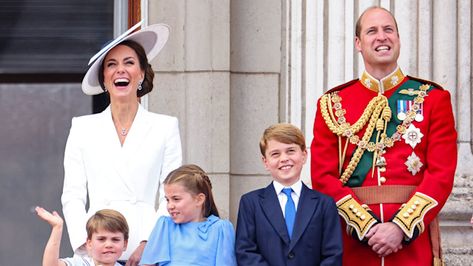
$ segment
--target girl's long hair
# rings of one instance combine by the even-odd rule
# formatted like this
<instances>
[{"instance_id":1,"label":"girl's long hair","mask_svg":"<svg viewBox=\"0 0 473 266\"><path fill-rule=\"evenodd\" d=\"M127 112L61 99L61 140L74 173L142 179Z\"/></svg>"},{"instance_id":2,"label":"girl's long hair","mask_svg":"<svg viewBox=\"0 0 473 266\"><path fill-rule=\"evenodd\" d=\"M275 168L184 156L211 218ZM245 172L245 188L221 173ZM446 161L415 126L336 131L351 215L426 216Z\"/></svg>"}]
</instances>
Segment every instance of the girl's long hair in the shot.
<instances>
[{"instance_id":1,"label":"girl's long hair","mask_svg":"<svg viewBox=\"0 0 473 266\"><path fill-rule=\"evenodd\" d=\"M212 187L211 182L207 174L199 166L192 164L188 164L180 167L169 173L169 174L162 184L170 184L179 183L185 187L188 191L196 195L202 192L205 196L205 201L203 207L203 216L208 218L211 214L220 217L213 197L212 191Z\"/></svg>"}]
</instances>

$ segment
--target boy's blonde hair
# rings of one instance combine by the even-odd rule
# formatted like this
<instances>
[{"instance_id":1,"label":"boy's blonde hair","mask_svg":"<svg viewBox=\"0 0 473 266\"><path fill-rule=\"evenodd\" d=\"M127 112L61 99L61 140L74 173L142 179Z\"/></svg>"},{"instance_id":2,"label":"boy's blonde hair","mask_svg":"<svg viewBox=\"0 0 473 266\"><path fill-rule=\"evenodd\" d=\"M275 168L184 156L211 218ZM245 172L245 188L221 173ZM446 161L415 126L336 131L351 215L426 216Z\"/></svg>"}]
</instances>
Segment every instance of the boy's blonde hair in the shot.
<instances>
[{"instance_id":1,"label":"boy's blonde hair","mask_svg":"<svg viewBox=\"0 0 473 266\"><path fill-rule=\"evenodd\" d=\"M124 216L119 212L114 210L108 209L103 209L98 211L92 216L88 219L86 226L87 235L87 239L92 239L92 235L100 230L105 230L111 232L119 232L124 234L124 240L128 240L129 236L129 228L126 220Z\"/></svg>"},{"instance_id":2,"label":"boy's blonde hair","mask_svg":"<svg viewBox=\"0 0 473 266\"><path fill-rule=\"evenodd\" d=\"M300 147L302 151L306 150L305 138L301 130L293 125L288 123L281 123L272 125L265 130L259 144L261 153L265 158L265 154L269 140L274 140L282 143L289 144L296 144Z\"/></svg>"}]
</instances>

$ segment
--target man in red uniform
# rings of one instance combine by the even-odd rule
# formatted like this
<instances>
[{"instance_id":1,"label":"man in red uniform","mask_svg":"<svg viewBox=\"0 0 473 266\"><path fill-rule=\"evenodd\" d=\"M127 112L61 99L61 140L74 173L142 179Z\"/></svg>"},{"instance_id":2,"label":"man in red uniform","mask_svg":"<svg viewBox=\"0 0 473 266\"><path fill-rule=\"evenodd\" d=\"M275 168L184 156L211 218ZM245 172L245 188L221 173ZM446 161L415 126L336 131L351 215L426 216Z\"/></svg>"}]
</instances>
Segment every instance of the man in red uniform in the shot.
<instances>
[{"instance_id":1,"label":"man in red uniform","mask_svg":"<svg viewBox=\"0 0 473 266\"><path fill-rule=\"evenodd\" d=\"M456 133L449 93L434 83L404 75L397 64L400 48L397 24L391 12L379 7L370 7L359 17L356 27L355 47L363 57L365 70L360 79L354 80L330 90L319 99L314 128L314 138L311 148L312 159L311 168L312 183L314 188L333 197L337 203L338 211L348 232L344 236L344 265L404 265L437 265L441 263L437 216L452 190L457 159Z\"/></svg>"}]
</instances>

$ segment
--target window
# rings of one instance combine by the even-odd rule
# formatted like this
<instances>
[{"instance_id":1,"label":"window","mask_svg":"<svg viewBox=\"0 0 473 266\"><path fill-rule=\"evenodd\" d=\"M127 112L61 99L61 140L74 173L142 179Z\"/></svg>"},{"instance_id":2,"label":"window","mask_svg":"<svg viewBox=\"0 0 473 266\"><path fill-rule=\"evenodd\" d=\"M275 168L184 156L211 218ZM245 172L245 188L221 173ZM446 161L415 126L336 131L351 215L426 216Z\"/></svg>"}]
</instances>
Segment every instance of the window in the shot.
<instances>
[{"instance_id":1,"label":"window","mask_svg":"<svg viewBox=\"0 0 473 266\"><path fill-rule=\"evenodd\" d=\"M113 9L114 1L106 0L42 0L26 0L22 1L9 0L0 2L0 73L4 74L82 74L86 72L88 59L109 40L113 38Z\"/></svg>"}]
</instances>

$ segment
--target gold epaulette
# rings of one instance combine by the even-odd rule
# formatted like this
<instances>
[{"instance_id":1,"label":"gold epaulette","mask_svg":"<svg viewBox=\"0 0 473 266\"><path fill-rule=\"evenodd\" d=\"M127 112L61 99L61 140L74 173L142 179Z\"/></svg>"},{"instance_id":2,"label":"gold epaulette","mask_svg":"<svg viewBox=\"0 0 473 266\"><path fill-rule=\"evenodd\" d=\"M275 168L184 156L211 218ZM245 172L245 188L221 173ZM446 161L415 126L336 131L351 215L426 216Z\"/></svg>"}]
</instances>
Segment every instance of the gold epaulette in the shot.
<instances>
[{"instance_id":1,"label":"gold epaulette","mask_svg":"<svg viewBox=\"0 0 473 266\"><path fill-rule=\"evenodd\" d=\"M404 233L407 237L412 238L414 233L415 229L418 228L421 234L424 230L424 225L423 220L426 213L433 208L438 205L436 200L420 192L416 192L407 203L402 206L400 210L394 218L393 221L395 223L402 229Z\"/></svg>"},{"instance_id":2,"label":"gold epaulette","mask_svg":"<svg viewBox=\"0 0 473 266\"><path fill-rule=\"evenodd\" d=\"M350 226L355 230L360 241L364 238L366 234L373 225L377 222L375 218L366 210L367 206L365 207L361 206L351 195L347 195L336 203L338 210L339 215L343 217L346 223Z\"/></svg>"}]
</instances>

